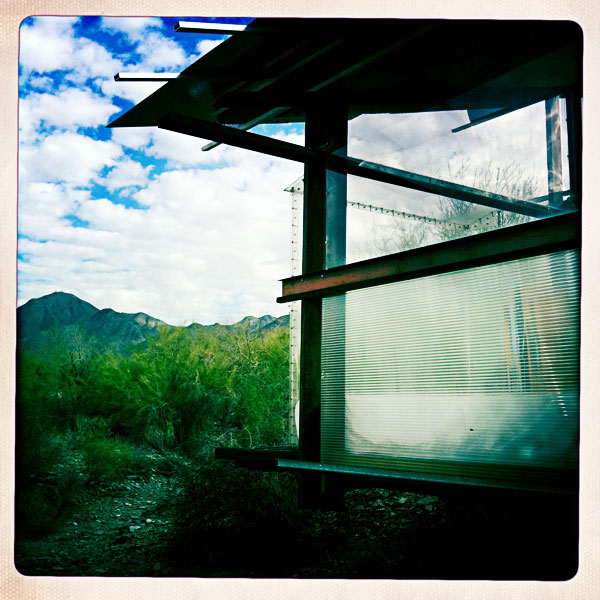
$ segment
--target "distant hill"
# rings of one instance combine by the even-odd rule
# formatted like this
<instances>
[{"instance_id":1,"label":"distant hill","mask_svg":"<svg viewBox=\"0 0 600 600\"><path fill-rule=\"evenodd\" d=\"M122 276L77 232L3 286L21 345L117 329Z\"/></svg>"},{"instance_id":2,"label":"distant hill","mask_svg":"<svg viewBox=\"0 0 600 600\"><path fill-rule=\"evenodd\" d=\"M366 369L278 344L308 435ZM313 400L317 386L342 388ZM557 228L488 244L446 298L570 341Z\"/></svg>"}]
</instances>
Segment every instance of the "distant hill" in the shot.
<instances>
[{"instance_id":1,"label":"distant hill","mask_svg":"<svg viewBox=\"0 0 600 600\"><path fill-rule=\"evenodd\" d=\"M176 328L158 319L144 313L123 313L108 309L100 309L70 293L56 292L36 299L32 299L17 309L17 336L19 347L41 354L44 349L58 343L64 343L69 347L92 346L102 351L109 349L121 353L127 352L131 347L144 342L148 336L156 336L160 327ZM194 323L186 328L191 334L203 330L226 329L244 327L251 333L261 333L280 327L289 327L289 315L277 318L267 315L260 317L247 316L238 323L231 325L216 324L207 326Z\"/></svg>"}]
</instances>

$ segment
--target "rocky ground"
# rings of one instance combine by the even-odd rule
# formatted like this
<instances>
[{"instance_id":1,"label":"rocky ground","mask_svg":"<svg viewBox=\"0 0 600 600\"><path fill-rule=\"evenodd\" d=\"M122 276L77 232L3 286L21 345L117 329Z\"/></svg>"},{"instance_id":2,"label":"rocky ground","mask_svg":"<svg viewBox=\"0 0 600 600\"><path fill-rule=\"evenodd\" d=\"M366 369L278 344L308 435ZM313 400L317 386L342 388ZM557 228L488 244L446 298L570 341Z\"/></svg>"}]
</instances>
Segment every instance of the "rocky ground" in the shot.
<instances>
[{"instance_id":1,"label":"rocky ground","mask_svg":"<svg viewBox=\"0 0 600 600\"><path fill-rule=\"evenodd\" d=\"M166 575L165 567L160 561L171 523L168 508L168 500L173 491L170 479L154 474L147 478L131 476L123 483L100 486L88 492L79 501L66 519L57 524L55 531L40 537L30 538L17 538L15 545L15 563L19 571L26 575L117 576Z\"/></svg>"},{"instance_id":2,"label":"rocky ground","mask_svg":"<svg viewBox=\"0 0 600 600\"><path fill-rule=\"evenodd\" d=\"M499 502L445 498L380 490L357 491L346 493L346 510L339 512L304 512L294 515L294 523L279 536L259 530L242 531L238 523L231 532L221 528L212 533L204 530L205 539L194 539L190 547L176 547L182 539L176 500L180 491L174 481L163 475L154 473L145 477L131 476L124 482L96 486L88 491L66 518L56 525L55 531L36 538L18 537L15 546L15 562L19 571L26 575L81 576L148 576L352 578L407 579L568 579L575 573L577 557L576 521L566 516L564 503L549 505L538 500Z\"/></svg>"}]
</instances>

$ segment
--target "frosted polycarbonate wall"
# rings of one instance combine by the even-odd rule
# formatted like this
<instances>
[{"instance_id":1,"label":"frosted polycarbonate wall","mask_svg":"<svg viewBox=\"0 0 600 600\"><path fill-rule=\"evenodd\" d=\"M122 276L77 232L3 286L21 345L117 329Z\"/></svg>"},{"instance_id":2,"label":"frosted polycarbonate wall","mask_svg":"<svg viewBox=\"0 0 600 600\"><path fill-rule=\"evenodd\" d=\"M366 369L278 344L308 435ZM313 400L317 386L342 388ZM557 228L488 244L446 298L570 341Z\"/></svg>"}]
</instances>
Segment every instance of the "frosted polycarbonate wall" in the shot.
<instances>
[{"instance_id":1,"label":"frosted polycarbonate wall","mask_svg":"<svg viewBox=\"0 0 600 600\"><path fill-rule=\"evenodd\" d=\"M578 458L579 341L579 252L567 251L362 289L323 300L322 462L392 468L428 468L434 471L483 475L492 466L518 470L524 467L576 469Z\"/></svg>"}]
</instances>

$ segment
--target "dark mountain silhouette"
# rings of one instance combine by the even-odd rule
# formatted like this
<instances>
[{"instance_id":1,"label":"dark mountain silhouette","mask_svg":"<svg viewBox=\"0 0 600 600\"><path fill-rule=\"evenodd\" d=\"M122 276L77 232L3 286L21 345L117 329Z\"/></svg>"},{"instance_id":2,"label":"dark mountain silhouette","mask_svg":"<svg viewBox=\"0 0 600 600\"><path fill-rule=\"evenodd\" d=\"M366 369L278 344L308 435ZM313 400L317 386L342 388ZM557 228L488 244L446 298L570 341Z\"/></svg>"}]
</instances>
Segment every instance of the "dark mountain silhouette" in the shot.
<instances>
[{"instance_id":1,"label":"dark mountain silhouette","mask_svg":"<svg viewBox=\"0 0 600 600\"><path fill-rule=\"evenodd\" d=\"M123 354L138 344L143 344L148 336L156 336L161 327L176 328L160 320L142 312L134 313L120 313L109 308L101 310L70 293L55 292L39 298L32 299L17 309L17 336L19 347L41 354L48 348L57 344L66 344L69 348L92 347L101 351L109 349ZM194 323L185 328L192 334L205 330L226 330L232 328L245 328L249 333L258 334L280 327L289 327L289 315L277 318L266 315L261 317L248 316L234 325L222 325L217 323L207 326Z\"/></svg>"}]
</instances>

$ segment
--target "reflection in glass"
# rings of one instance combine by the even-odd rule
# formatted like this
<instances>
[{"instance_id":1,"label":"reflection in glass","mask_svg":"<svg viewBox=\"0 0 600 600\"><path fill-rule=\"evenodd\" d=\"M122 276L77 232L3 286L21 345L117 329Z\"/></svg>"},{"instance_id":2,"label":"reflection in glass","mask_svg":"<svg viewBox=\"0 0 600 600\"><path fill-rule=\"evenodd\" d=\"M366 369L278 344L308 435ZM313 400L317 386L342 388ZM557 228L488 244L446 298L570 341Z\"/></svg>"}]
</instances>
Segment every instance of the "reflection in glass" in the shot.
<instances>
[{"instance_id":1,"label":"reflection in glass","mask_svg":"<svg viewBox=\"0 0 600 600\"><path fill-rule=\"evenodd\" d=\"M545 467L571 468L577 465L579 370L579 255L573 250L358 290L323 300L323 346L322 461L387 466L397 458Z\"/></svg>"}]
</instances>

